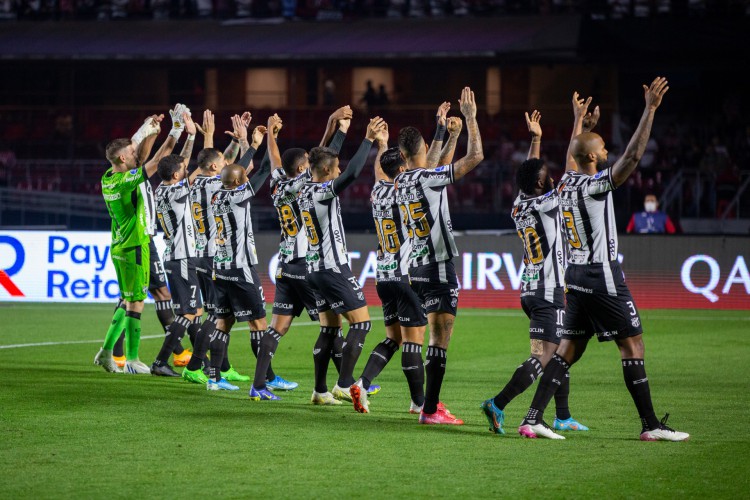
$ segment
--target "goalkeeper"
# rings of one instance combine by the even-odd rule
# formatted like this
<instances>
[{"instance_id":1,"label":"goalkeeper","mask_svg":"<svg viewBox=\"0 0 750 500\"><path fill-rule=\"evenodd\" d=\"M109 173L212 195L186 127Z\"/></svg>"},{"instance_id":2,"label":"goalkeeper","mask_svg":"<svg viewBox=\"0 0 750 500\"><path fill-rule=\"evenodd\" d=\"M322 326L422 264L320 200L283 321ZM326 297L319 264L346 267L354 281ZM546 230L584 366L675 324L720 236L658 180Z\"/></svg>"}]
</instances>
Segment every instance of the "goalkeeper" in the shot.
<instances>
[{"instance_id":1,"label":"goalkeeper","mask_svg":"<svg viewBox=\"0 0 750 500\"><path fill-rule=\"evenodd\" d=\"M126 338L126 353L125 372L132 374L150 374L150 368L139 360L138 354L141 329L140 322L149 283L149 221L151 217L146 199L148 178L155 173L159 159L173 149L184 128L183 114L188 109L179 103L171 113L173 126L168 138L150 161L144 163L152 148L159 132L163 115L149 117L131 139L123 138L113 140L106 146L106 156L111 165L102 178L102 193L111 219L112 243L110 252L116 272L122 300L125 304L125 309L117 307L102 347L93 362L109 372L121 372L112 356L112 350L120 334L124 329Z\"/></svg>"}]
</instances>

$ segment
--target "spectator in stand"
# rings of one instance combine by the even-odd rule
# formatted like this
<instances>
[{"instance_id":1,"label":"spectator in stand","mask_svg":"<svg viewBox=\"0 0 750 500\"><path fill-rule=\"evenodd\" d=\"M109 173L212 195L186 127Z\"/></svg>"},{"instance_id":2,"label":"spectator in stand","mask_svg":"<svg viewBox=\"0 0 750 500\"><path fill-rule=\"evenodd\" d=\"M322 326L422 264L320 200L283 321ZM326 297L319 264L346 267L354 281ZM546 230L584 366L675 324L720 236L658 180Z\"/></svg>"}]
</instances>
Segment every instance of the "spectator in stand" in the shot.
<instances>
[{"instance_id":1,"label":"spectator in stand","mask_svg":"<svg viewBox=\"0 0 750 500\"><path fill-rule=\"evenodd\" d=\"M644 211L633 214L627 227L627 233L654 234L664 234L662 233L674 234L676 229L669 216L665 213L658 210L659 202L654 194L646 194L644 201Z\"/></svg>"},{"instance_id":2,"label":"spectator in stand","mask_svg":"<svg viewBox=\"0 0 750 500\"><path fill-rule=\"evenodd\" d=\"M367 88L365 92L359 102L361 103L364 102L368 112L374 108L378 103L378 94L373 85L372 80L367 80Z\"/></svg>"}]
</instances>

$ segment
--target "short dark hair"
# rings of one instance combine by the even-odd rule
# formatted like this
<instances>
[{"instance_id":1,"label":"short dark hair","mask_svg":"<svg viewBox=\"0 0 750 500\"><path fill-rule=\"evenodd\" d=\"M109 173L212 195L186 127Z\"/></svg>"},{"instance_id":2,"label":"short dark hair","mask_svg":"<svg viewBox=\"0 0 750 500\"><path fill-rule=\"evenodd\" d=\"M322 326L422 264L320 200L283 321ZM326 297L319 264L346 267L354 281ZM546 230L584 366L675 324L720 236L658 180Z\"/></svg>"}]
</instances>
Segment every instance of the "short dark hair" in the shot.
<instances>
[{"instance_id":1,"label":"short dark hair","mask_svg":"<svg viewBox=\"0 0 750 500\"><path fill-rule=\"evenodd\" d=\"M532 195L536 184L538 180L539 172L545 164L543 160L536 158L526 160L522 163L517 172L517 184L521 192L527 195Z\"/></svg>"},{"instance_id":2,"label":"short dark hair","mask_svg":"<svg viewBox=\"0 0 750 500\"><path fill-rule=\"evenodd\" d=\"M105 153L107 160L114 164L117 161L120 151L125 148L131 145L131 140L127 138L118 138L108 143L106 147Z\"/></svg>"},{"instance_id":3,"label":"short dark hair","mask_svg":"<svg viewBox=\"0 0 750 500\"><path fill-rule=\"evenodd\" d=\"M398 136L398 144L400 149L406 157L413 157L419 153L423 143L423 138L419 130L412 126L408 126L401 129Z\"/></svg>"},{"instance_id":4,"label":"short dark hair","mask_svg":"<svg viewBox=\"0 0 750 500\"><path fill-rule=\"evenodd\" d=\"M338 156L332 149L325 147L316 147L310 150L309 156L310 168L317 172L321 171L325 167L330 167Z\"/></svg>"},{"instance_id":5,"label":"short dark hair","mask_svg":"<svg viewBox=\"0 0 750 500\"><path fill-rule=\"evenodd\" d=\"M208 168L211 164L216 162L219 160L221 152L214 148L205 148L199 152L197 156L197 163L199 168L204 169Z\"/></svg>"},{"instance_id":6,"label":"short dark hair","mask_svg":"<svg viewBox=\"0 0 750 500\"><path fill-rule=\"evenodd\" d=\"M393 147L386 150L380 157L380 164L383 171L388 178L393 179L398 175L400 169L405 163L400 151L399 147Z\"/></svg>"},{"instance_id":7,"label":"short dark hair","mask_svg":"<svg viewBox=\"0 0 750 500\"><path fill-rule=\"evenodd\" d=\"M285 150L281 158L282 162L282 167L287 177L296 177L297 173L297 169L304 160L306 152L303 148L291 148L286 150Z\"/></svg>"},{"instance_id":8,"label":"short dark hair","mask_svg":"<svg viewBox=\"0 0 750 500\"><path fill-rule=\"evenodd\" d=\"M182 167L183 157L176 154L170 154L160 159L157 168L158 174L163 181L167 181L171 180L174 173Z\"/></svg>"}]
</instances>

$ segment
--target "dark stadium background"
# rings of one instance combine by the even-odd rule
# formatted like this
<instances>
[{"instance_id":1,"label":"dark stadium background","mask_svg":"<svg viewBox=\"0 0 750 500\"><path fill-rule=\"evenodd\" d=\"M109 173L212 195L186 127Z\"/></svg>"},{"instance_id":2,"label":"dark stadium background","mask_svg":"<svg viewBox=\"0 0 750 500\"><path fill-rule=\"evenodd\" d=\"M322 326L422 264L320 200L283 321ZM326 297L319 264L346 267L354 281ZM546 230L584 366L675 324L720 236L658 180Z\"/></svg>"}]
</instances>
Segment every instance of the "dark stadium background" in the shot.
<instances>
[{"instance_id":1,"label":"dark stadium background","mask_svg":"<svg viewBox=\"0 0 750 500\"><path fill-rule=\"evenodd\" d=\"M255 126L277 111L284 120L280 147L310 147L318 143L332 109L350 103L356 112L341 159L349 158L360 142L368 116L379 114L389 122L393 144L399 127L416 124L427 138L433 135L435 109L444 99L453 103L452 115L458 115L459 90L467 84L476 91L486 160L467 178L449 189L454 229L464 233L459 250L505 253L513 240L493 249L499 235L513 231L508 212L517 191L513 177L529 146L523 111L542 111L542 153L559 179L572 123L570 98L575 89L601 107L602 117L598 126L613 159L621 153L644 107L641 86L660 74L669 78L670 90L657 113L647 162L615 195L619 232L623 233L632 212L641 210L644 194L654 193L678 227L680 235L648 238L621 235L625 270L675 292L670 303L646 287L633 286L640 307L747 307L750 284L747 271L750 225L750 126L746 79L740 78L750 44L750 7L746 1L581 1L523 2L454 0L450 2L238 2L222 1L4 2L0 8L0 214L0 231L11 236L25 230L109 230L98 181L107 165L102 150L109 139L131 135L147 114L164 113L178 101L189 105L197 122L206 106L217 114L217 147L225 148L230 115L250 109ZM721 264L720 289L730 279L729 300L709 301L680 284L680 268L691 255L708 255ZM345 227L362 251L375 238L368 209L372 172L368 166L362 179L342 197ZM278 227L265 187L253 205L256 230L271 242ZM362 102L366 80L385 87L387 102ZM695 287L710 285L712 268L702 260L695 267ZM474 306L513 307L509 300L489 293ZM0 267L11 268L10 246L0 244ZM465 131L456 154L464 152ZM648 265L655 258L663 267ZM8 293L0 287L0 300Z\"/></svg>"}]
</instances>

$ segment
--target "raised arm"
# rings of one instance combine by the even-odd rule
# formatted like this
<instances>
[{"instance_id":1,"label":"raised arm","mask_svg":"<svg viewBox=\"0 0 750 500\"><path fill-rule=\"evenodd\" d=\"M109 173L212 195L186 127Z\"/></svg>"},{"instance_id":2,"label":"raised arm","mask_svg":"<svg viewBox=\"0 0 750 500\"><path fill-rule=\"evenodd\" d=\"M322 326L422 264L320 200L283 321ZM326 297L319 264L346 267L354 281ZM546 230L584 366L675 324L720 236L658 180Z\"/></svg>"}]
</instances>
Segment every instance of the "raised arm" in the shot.
<instances>
[{"instance_id":1,"label":"raised arm","mask_svg":"<svg viewBox=\"0 0 750 500\"><path fill-rule=\"evenodd\" d=\"M460 135L463 125L463 123L460 117L449 117L447 125L447 130L449 134L448 140L443 147L440 156L439 165L449 165L453 160L458 138Z\"/></svg>"},{"instance_id":2,"label":"raised arm","mask_svg":"<svg viewBox=\"0 0 750 500\"><path fill-rule=\"evenodd\" d=\"M267 148L266 152L258 170L249 181L252 188L254 192L258 191L269 176L271 172L271 162L269 154L269 149ZM269 137L273 134L269 133Z\"/></svg>"},{"instance_id":3,"label":"raised arm","mask_svg":"<svg viewBox=\"0 0 750 500\"><path fill-rule=\"evenodd\" d=\"M362 171L369 155L373 142L378 134L384 126L385 123L381 117L376 117L370 120L367 129L366 136L358 150L349 162L345 171L333 181L333 189L334 193L339 194L356 180Z\"/></svg>"},{"instance_id":4,"label":"raised arm","mask_svg":"<svg viewBox=\"0 0 750 500\"><path fill-rule=\"evenodd\" d=\"M248 174L253 170L252 165L252 160L263 139L266 134L267 129L263 126L256 126L252 134L252 143L247 150L237 162L237 164L245 168ZM268 148L264 159L265 161L268 157Z\"/></svg>"},{"instance_id":5,"label":"raised arm","mask_svg":"<svg viewBox=\"0 0 750 500\"><path fill-rule=\"evenodd\" d=\"M214 144L215 122L213 113L210 110L206 109L203 114L203 122L202 126L195 124L197 129L203 136L203 145L204 149L209 148L213 148Z\"/></svg>"},{"instance_id":6,"label":"raised arm","mask_svg":"<svg viewBox=\"0 0 750 500\"><path fill-rule=\"evenodd\" d=\"M585 100L579 98L578 92L574 92L572 100L574 116L574 123L570 141L566 156L566 171L578 171L578 168L572 154L572 149L573 139L582 133L582 126L584 117L591 102L592 98L590 96Z\"/></svg>"},{"instance_id":7,"label":"raised arm","mask_svg":"<svg viewBox=\"0 0 750 500\"><path fill-rule=\"evenodd\" d=\"M646 104L638 126L623 154L614 164L611 171L611 178L616 187L624 183L637 166L641 158L645 151L650 134L656 109L658 108L664 95L669 89L667 79L662 77L657 77L649 86L643 85Z\"/></svg>"},{"instance_id":8,"label":"raised arm","mask_svg":"<svg viewBox=\"0 0 750 500\"><path fill-rule=\"evenodd\" d=\"M454 180L459 180L473 169L484 159L481 139L476 118L477 109L474 94L469 87L465 87L462 91L461 99L459 101L460 109L466 120L468 133L468 143L466 156L458 160L454 165Z\"/></svg>"},{"instance_id":9,"label":"raised arm","mask_svg":"<svg viewBox=\"0 0 750 500\"><path fill-rule=\"evenodd\" d=\"M425 165L427 169L433 169L437 167L441 155L443 142L447 124L447 114L450 108L450 102L443 102L439 107L436 114L436 129L434 138L428 150Z\"/></svg>"},{"instance_id":10,"label":"raised arm","mask_svg":"<svg viewBox=\"0 0 750 500\"><path fill-rule=\"evenodd\" d=\"M536 159L540 158L540 148L542 132L540 124L541 114L535 109L530 116L527 111L525 114L526 123L531 136L531 142L528 154L526 159Z\"/></svg>"},{"instance_id":11,"label":"raised arm","mask_svg":"<svg viewBox=\"0 0 750 500\"><path fill-rule=\"evenodd\" d=\"M271 169L281 168L282 164L281 156L277 142L277 136L282 126L282 121L278 114L275 114L269 117L268 122L267 130L271 132L268 133L267 145L267 149L270 160Z\"/></svg>"},{"instance_id":12,"label":"raised arm","mask_svg":"<svg viewBox=\"0 0 750 500\"><path fill-rule=\"evenodd\" d=\"M351 120L353 115L352 108L348 105L335 110L329 117L324 135L319 145L321 147L327 147L340 126L340 120L345 119Z\"/></svg>"},{"instance_id":13,"label":"raised arm","mask_svg":"<svg viewBox=\"0 0 750 500\"><path fill-rule=\"evenodd\" d=\"M338 154L342 148L346 135L351 123L351 118L343 118L338 121L338 129L335 133L330 143L329 148L334 151Z\"/></svg>"},{"instance_id":14,"label":"raised arm","mask_svg":"<svg viewBox=\"0 0 750 500\"><path fill-rule=\"evenodd\" d=\"M374 164L374 170L376 182L383 180L389 180L386 174L383 172L380 161L382 154L387 150L388 146L389 135L387 123L385 125L377 135L375 139L378 145L378 149Z\"/></svg>"},{"instance_id":15,"label":"raised arm","mask_svg":"<svg viewBox=\"0 0 750 500\"><path fill-rule=\"evenodd\" d=\"M148 117L141 126L131 138L131 140L136 146L136 165L142 165L146 160L150 154L156 139L160 131L161 122L164 117L163 113L160 115L153 115Z\"/></svg>"}]
</instances>

